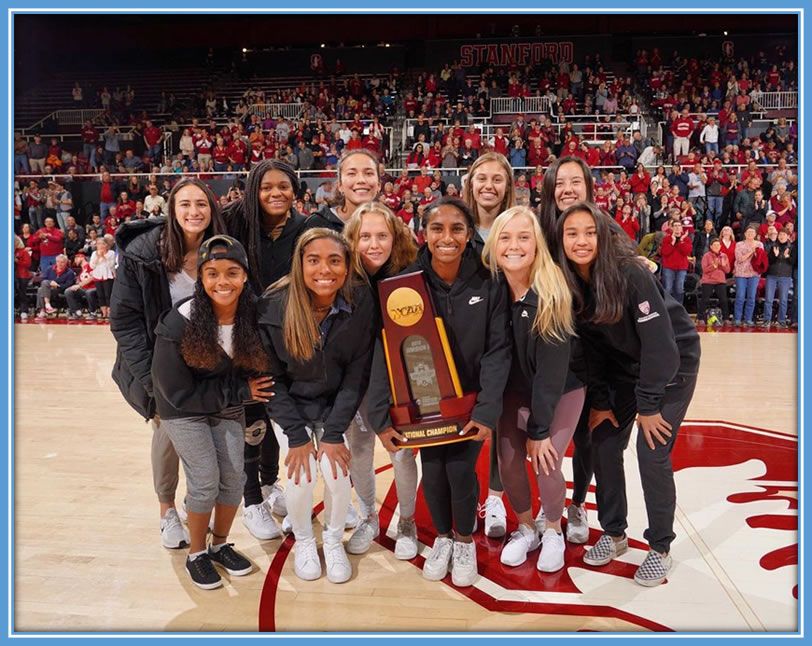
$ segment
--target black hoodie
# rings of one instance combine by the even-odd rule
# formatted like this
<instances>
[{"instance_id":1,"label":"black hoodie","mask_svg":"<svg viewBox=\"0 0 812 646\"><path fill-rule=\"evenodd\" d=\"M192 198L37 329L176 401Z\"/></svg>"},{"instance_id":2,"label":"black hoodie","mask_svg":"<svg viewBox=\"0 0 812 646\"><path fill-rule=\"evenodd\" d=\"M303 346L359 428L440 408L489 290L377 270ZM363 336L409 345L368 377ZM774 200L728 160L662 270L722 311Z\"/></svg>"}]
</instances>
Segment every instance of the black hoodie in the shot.
<instances>
[{"instance_id":1,"label":"black hoodie","mask_svg":"<svg viewBox=\"0 0 812 646\"><path fill-rule=\"evenodd\" d=\"M470 245L464 251L458 277L450 286L437 276L431 266L431 255L426 245L419 250L416 262L401 273L424 272L434 307L435 315L443 319L463 392L477 392L477 401L472 414L472 420L494 429L501 414L503 394L511 366L511 348L508 324L509 319L507 289L500 281L494 280ZM370 422L378 434L392 425L388 410L392 403L386 364L382 346L377 342L368 397Z\"/></svg>"},{"instance_id":2,"label":"black hoodie","mask_svg":"<svg viewBox=\"0 0 812 646\"><path fill-rule=\"evenodd\" d=\"M623 316L617 323L596 325L587 321L594 311L595 299L589 284L581 283L585 301L585 312L577 320L577 331L582 341L586 374L580 375L588 386L591 406L598 410L609 410L609 384L616 380L635 383L638 412L645 415L659 413L666 386L678 376L694 376L698 374L700 355L700 340L695 326L682 305L665 293L661 284L640 262L627 262L621 268L628 281L626 293L617 296L624 299Z\"/></svg>"},{"instance_id":3,"label":"black hoodie","mask_svg":"<svg viewBox=\"0 0 812 646\"><path fill-rule=\"evenodd\" d=\"M260 294L268 286L290 273L293 252L299 237L306 228L308 218L298 213L295 209L291 209L290 216L285 224L279 237L275 240L260 230L260 246L257 253L259 270L259 276L254 276L252 270L251 283L255 293ZM228 233L239 241L248 249L249 243L248 227L245 221L243 199L228 204L223 211L223 216Z\"/></svg>"},{"instance_id":4,"label":"black hoodie","mask_svg":"<svg viewBox=\"0 0 812 646\"><path fill-rule=\"evenodd\" d=\"M154 385L154 395L158 415L164 419L205 416L218 413L228 408L246 403L253 397L246 379L234 365L232 360L224 351L220 350L220 360L213 370L205 371L189 367L181 355L181 341L188 321L179 311L179 307L192 298L181 301L161 318L155 330L156 340L151 372Z\"/></svg>"},{"instance_id":5,"label":"black hoodie","mask_svg":"<svg viewBox=\"0 0 812 646\"><path fill-rule=\"evenodd\" d=\"M342 235L344 229L345 223L342 219L338 217L330 206L325 203L321 209L307 218L306 229L321 227L331 229Z\"/></svg>"},{"instance_id":6,"label":"black hoodie","mask_svg":"<svg viewBox=\"0 0 812 646\"><path fill-rule=\"evenodd\" d=\"M119 264L113 287L110 305L110 327L117 343L117 354L112 376L127 402L146 419L154 417L153 385L150 371L155 340L154 330L160 316L172 307L167 275L161 260L158 244L166 222L164 216L121 224L116 233L116 242L119 253Z\"/></svg>"},{"instance_id":7,"label":"black hoodie","mask_svg":"<svg viewBox=\"0 0 812 646\"><path fill-rule=\"evenodd\" d=\"M275 381L274 396L268 406L269 417L281 426L292 448L307 444L310 440L305 429L308 424L316 420L324 422L324 434L322 441L328 443L341 443L345 432L356 412L367 387L374 331L374 303L368 285L361 285L353 290L352 313L340 311L333 322L323 346L316 348L312 358L304 363L292 357L285 346L283 324L287 289L262 296L258 304L258 315L261 339L270 359L270 372Z\"/></svg>"}]
</instances>

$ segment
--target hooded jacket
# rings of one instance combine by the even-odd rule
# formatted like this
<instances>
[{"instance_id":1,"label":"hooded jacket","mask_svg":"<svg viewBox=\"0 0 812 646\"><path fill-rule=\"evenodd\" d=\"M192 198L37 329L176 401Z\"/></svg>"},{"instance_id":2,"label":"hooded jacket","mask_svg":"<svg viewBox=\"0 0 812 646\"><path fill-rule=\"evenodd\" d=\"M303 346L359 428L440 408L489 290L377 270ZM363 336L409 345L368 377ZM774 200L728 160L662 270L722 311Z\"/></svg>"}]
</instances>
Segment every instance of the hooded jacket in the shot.
<instances>
[{"instance_id":1,"label":"hooded jacket","mask_svg":"<svg viewBox=\"0 0 812 646\"><path fill-rule=\"evenodd\" d=\"M270 372L274 379L274 397L268 405L269 417L282 427L292 449L310 442L306 427L314 421L324 422L324 434L321 441L327 443L341 443L345 432L356 412L367 387L374 331L374 302L367 285L360 285L353 290L352 312L338 311L322 346L316 348L310 360L303 362L291 356L285 345L283 328L287 289L276 291L261 297L258 304L258 315L260 336L270 361Z\"/></svg>"},{"instance_id":2,"label":"hooded jacket","mask_svg":"<svg viewBox=\"0 0 812 646\"><path fill-rule=\"evenodd\" d=\"M228 408L251 401L252 395L247 381L235 367L231 358L221 349L219 363L210 371L196 369L187 365L181 353L181 341L188 321L179 311L179 307L191 299L185 299L162 316L155 330L155 343L151 370L157 414L164 419L205 416L218 413Z\"/></svg>"},{"instance_id":3,"label":"hooded jacket","mask_svg":"<svg viewBox=\"0 0 812 646\"><path fill-rule=\"evenodd\" d=\"M638 412L645 415L659 414L666 387L678 376L694 376L698 373L701 350L699 336L693 323L683 306L665 292L660 282L638 262L626 262L621 269L627 277L627 293L617 296L624 299L623 315L617 323L596 325L588 321L595 312L595 296L589 284L581 282L584 296L585 310L577 319L577 331L583 345L585 374L579 375L588 386L588 395L593 409L610 410L609 385L615 381L634 383Z\"/></svg>"},{"instance_id":4,"label":"hooded jacket","mask_svg":"<svg viewBox=\"0 0 812 646\"><path fill-rule=\"evenodd\" d=\"M172 307L167 275L161 260L158 244L167 219L160 217L121 224L116 234L116 242L119 253L119 266L113 286L110 307L110 327L117 343L117 353L112 375L126 401L147 420L155 415L151 369L155 335L154 330L161 315Z\"/></svg>"},{"instance_id":5,"label":"hooded jacket","mask_svg":"<svg viewBox=\"0 0 812 646\"><path fill-rule=\"evenodd\" d=\"M424 272L436 316L443 320L463 393L477 392L477 398L471 419L493 429L501 415L503 394L511 367L511 349L508 323L509 319L507 289L501 282L493 279L490 273L482 264L475 250L468 245L463 254L458 276L452 285L446 284L431 268L431 255L426 245L419 250L416 262L400 273ZM382 345L377 342L368 396L369 418L374 430L379 433L392 425L388 410L392 401Z\"/></svg>"},{"instance_id":6,"label":"hooded jacket","mask_svg":"<svg viewBox=\"0 0 812 646\"><path fill-rule=\"evenodd\" d=\"M340 234L343 233L345 222L338 217L330 206L325 203L320 210L310 216L307 220L306 229L321 227L329 228Z\"/></svg>"},{"instance_id":7,"label":"hooded jacket","mask_svg":"<svg viewBox=\"0 0 812 646\"><path fill-rule=\"evenodd\" d=\"M259 276L254 276L252 267L250 278L255 293L260 294L264 289L289 273L291 268L291 261L294 249L300 235L305 229L308 218L298 213L295 209L291 209L290 215L279 237L275 240L263 232L260 232L260 245L257 251L259 271ZM249 235L244 213L243 199L232 202L222 211L228 234L240 241L247 250L249 245Z\"/></svg>"}]
</instances>

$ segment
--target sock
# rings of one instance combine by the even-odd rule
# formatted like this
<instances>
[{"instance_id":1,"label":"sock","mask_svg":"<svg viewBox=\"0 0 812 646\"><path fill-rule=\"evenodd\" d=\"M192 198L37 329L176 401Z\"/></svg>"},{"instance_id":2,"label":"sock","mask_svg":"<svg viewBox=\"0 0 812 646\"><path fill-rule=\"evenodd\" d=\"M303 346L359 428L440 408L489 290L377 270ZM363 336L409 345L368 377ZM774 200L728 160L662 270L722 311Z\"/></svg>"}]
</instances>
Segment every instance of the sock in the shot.
<instances>
[{"instance_id":1,"label":"sock","mask_svg":"<svg viewBox=\"0 0 812 646\"><path fill-rule=\"evenodd\" d=\"M197 558L207 553L207 551L206 550L202 550L194 553L189 553L188 557L190 561L194 561Z\"/></svg>"},{"instance_id":2,"label":"sock","mask_svg":"<svg viewBox=\"0 0 812 646\"><path fill-rule=\"evenodd\" d=\"M213 544L213 542L210 546L210 550L212 553L216 553L227 544L224 542L219 544Z\"/></svg>"}]
</instances>

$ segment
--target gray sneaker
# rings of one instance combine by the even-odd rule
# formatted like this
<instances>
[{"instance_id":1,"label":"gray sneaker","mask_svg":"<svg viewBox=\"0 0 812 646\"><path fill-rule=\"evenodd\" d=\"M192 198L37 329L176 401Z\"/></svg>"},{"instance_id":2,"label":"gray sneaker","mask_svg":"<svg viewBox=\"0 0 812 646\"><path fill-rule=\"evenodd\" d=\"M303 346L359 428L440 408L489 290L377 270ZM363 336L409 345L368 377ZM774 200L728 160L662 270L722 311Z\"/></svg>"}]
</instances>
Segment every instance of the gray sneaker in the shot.
<instances>
[{"instance_id":1,"label":"gray sneaker","mask_svg":"<svg viewBox=\"0 0 812 646\"><path fill-rule=\"evenodd\" d=\"M586 509L580 506L571 504L568 508L567 513L567 518L566 537L569 542L577 544L583 544L587 542L589 535L589 528Z\"/></svg>"},{"instance_id":2,"label":"gray sneaker","mask_svg":"<svg viewBox=\"0 0 812 646\"><path fill-rule=\"evenodd\" d=\"M643 586L650 587L656 586L664 582L673 564L670 554L662 555L654 550L649 550L647 556L634 575L635 582Z\"/></svg>"},{"instance_id":3,"label":"gray sneaker","mask_svg":"<svg viewBox=\"0 0 812 646\"><path fill-rule=\"evenodd\" d=\"M380 528L377 515L362 521L355 530L348 541L346 551L351 554L358 555L366 553L370 548L373 542L380 532Z\"/></svg>"},{"instance_id":4,"label":"gray sneaker","mask_svg":"<svg viewBox=\"0 0 812 646\"><path fill-rule=\"evenodd\" d=\"M615 541L612 537L607 534L603 534L600 538L597 543L584 553L583 559L586 564L593 566L602 566L607 564L614 559L628 550L628 540L625 535L620 541Z\"/></svg>"},{"instance_id":5,"label":"gray sneaker","mask_svg":"<svg viewBox=\"0 0 812 646\"><path fill-rule=\"evenodd\" d=\"M169 508L160 522L161 540L163 546L168 549L177 549L189 544L190 540L188 532L181 522L177 512L174 508Z\"/></svg>"}]
</instances>

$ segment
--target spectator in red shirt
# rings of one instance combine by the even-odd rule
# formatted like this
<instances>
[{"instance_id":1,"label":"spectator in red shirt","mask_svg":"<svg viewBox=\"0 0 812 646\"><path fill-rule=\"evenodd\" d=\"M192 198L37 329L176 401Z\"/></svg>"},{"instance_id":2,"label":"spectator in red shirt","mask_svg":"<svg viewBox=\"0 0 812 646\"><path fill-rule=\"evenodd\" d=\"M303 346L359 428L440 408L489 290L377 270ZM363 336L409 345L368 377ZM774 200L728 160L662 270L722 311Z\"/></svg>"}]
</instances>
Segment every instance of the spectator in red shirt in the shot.
<instances>
[{"instance_id":1,"label":"spectator in red shirt","mask_svg":"<svg viewBox=\"0 0 812 646\"><path fill-rule=\"evenodd\" d=\"M616 214L615 219L621 227L629 236L631 240L637 243L640 229L640 223L637 215L633 213L632 205L628 204L624 204L622 207L620 212Z\"/></svg>"},{"instance_id":2,"label":"spectator in red shirt","mask_svg":"<svg viewBox=\"0 0 812 646\"><path fill-rule=\"evenodd\" d=\"M679 303L683 303L685 278L687 274L692 247L692 242L690 236L683 232L683 224L679 221L673 221L670 228L663 240L661 248L663 285L666 292L670 293Z\"/></svg>"},{"instance_id":3,"label":"spectator in red shirt","mask_svg":"<svg viewBox=\"0 0 812 646\"><path fill-rule=\"evenodd\" d=\"M728 326L729 308L727 296L727 276L731 271L730 257L722 251L721 242L718 238L712 238L709 245L709 249L701 259L702 275L700 283L701 289L701 295L699 299L697 313L697 323L705 324L708 303L711 295L715 295L719 301L719 305L722 311L723 325Z\"/></svg>"},{"instance_id":4,"label":"spectator in red shirt","mask_svg":"<svg viewBox=\"0 0 812 646\"><path fill-rule=\"evenodd\" d=\"M96 149L99 139L99 134L95 127L93 126L91 120L86 120L81 132L83 144L83 152L88 161L89 164L95 171L97 166L96 153Z\"/></svg>"},{"instance_id":5,"label":"spectator in red shirt","mask_svg":"<svg viewBox=\"0 0 812 646\"><path fill-rule=\"evenodd\" d=\"M212 150L213 167L216 172L224 172L228 166L229 160L229 151L222 136L218 134L215 141L215 145Z\"/></svg>"},{"instance_id":6,"label":"spectator in red shirt","mask_svg":"<svg viewBox=\"0 0 812 646\"><path fill-rule=\"evenodd\" d=\"M30 269L32 261L31 253L26 247L24 242L19 236L15 236L15 295L20 313L21 320L24 321L28 319L28 311L30 306L27 292L32 276Z\"/></svg>"},{"instance_id":7,"label":"spectator in red shirt","mask_svg":"<svg viewBox=\"0 0 812 646\"><path fill-rule=\"evenodd\" d=\"M116 215L119 220L124 220L129 217L132 217L135 213L136 208L135 203L132 199L130 199L127 192L123 191L120 195L116 207Z\"/></svg>"},{"instance_id":8,"label":"spectator in red shirt","mask_svg":"<svg viewBox=\"0 0 812 646\"><path fill-rule=\"evenodd\" d=\"M631 192L636 195L641 193L646 194L651 183L651 177L642 164L637 164L636 171L629 180L631 188Z\"/></svg>"},{"instance_id":9,"label":"spectator in red shirt","mask_svg":"<svg viewBox=\"0 0 812 646\"><path fill-rule=\"evenodd\" d=\"M154 161L161 160L162 154L163 133L160 128L156 127L151 120L146 120L143 136L146 151Z\"/></svg>"},{"instance_id":10,"label":"spectator in red shirt","mask_svg":"<svg viewBox=\"0 0 812 646\"><path fill-rule=\"evenodd\" d=\"M64 235L61 229L55 226L55 221L53 217L46 217L44 221L44 226L38 230L35 234L39 239L40 259L40 272L43 274L52 266L56 263L56 257L64 253Z\"/></svg>"},{"instance_id":11,"label":"spectator in red shirt","mask_svg":"<svg viewBox=\"0 0 812 646\"><path fill-rule=\"evenodd\" d=\"M686 106L682 111L680 116L675 119L671 125L671 131L674 137L673 150L673 156L675 161L682 155L687 155L690 145L690 138L694 129L694 123L689 115L689 111Z\"/></svg>"},{"instance_id":12,"label":"spectator in red shirt","mask_svg":"<svg viewBox=\"0 0 812 646\"><path fill-rule=\"evenodd\" d=\"M235 138L228 147L228 160L234 171L241 171L245 169L246 158L248 150L245 141L241 138Z\"/></svg>"}]
</instances>

